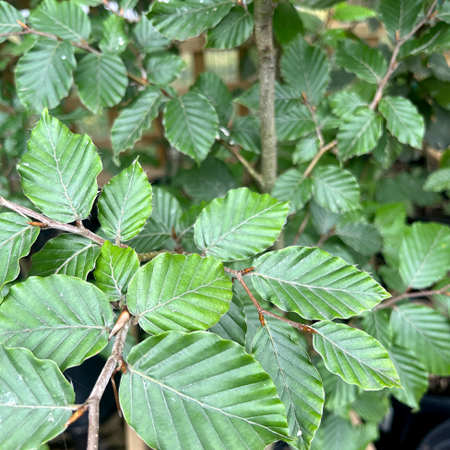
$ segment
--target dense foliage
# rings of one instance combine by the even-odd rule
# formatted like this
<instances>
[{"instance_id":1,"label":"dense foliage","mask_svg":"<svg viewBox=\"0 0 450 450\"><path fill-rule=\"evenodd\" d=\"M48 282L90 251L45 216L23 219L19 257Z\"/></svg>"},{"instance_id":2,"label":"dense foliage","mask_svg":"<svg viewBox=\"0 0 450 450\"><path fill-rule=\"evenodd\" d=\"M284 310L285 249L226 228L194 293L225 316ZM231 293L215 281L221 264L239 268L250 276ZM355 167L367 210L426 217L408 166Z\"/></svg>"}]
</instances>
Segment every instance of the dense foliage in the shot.
<instances>
[{"instance_id":1,"label":"dense foliage","mask_svg":"<svg viewBox=\"0 0 450 450\"><path fill-rule=\"evenodd\" d=\"M83 410L96 411L107 380L118 365L123 371L118 395L125 419L150 447L158 449L261 449L280 439L300 450L361 450L378 437L377 425L388 412L391 395L417 411L431 375L450 376L450 228L445 225L450 185L449 87L450 1L380 0L365 7L329 0L281 1L274 10L273 27L278 59L274 112L261 100L259 83L232 94L218 75L203 72L183 95L172 86L186 66L178 51L179 43L205 33L207 49L228 49L243 46L250 79L255 76L254 27L258 28L257 4L220 0L174 0L152 3L121 0L118 8L101 0L33 1L28 15L0 0L0 26L2 83L0 87L0 207L0 440L2 449L35 449L63 431ZM113 351L87 405L75 413L73 388L61 373L103 350L115 338ZM144 171L156 154L137 145L145 131L155 125L163 128L165 139L159 143L169 154L167 175L152 187ZM111 153L98 151L90 136L73 133L76 122L102 114L102 109L112 112ZM274 115L278 154L278 178L263 181L259 162L267 137L259 124L264 114ZM24 264L43 228L61 230ZM139 324L141 342L127 341L132 350L123 354L129 326ZM99 190L96 178L104 171L116 174ZM378 37L369 46L362 29ZM77 109L69 108L77 96L81 104ZM98 216L99 230L90 226Z\"/></svg>"}]
</instances>

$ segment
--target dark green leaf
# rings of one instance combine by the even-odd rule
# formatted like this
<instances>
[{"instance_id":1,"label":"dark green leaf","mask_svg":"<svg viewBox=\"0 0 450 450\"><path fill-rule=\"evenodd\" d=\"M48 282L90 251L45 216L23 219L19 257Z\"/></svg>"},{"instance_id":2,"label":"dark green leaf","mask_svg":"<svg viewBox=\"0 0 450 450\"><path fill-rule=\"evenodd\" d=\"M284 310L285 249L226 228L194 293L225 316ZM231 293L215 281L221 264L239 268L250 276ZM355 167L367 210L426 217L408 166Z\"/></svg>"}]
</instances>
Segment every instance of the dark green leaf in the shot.
<instances>
[{"instance_id":1,"label":"dark green leaf","mask_svg":"<svg viewBox=\"0 0 450 450\"><path fill-rule=\"evenodd\" d=\"M309 134L315 130L315 123L307 107L298 101L297 107L290 109L285 115L277 115L275 119L277 138L281 141L292 141Z\"/></svg>"},{"instance_id":2,"label":"dark green leaf","mask_svg":"<svg viewBox=\"0 0 450 450\"><path fill-rule=\"evenodd\" d=\"M338 225L336 228L336 235L340 237L347 245L357 252L367 256L371 256L380 250L382 243L382 238L376 227L370 224L360 223L352 223L350 222L343 225Z\"/></svg>"},{"instance_id":3,"label":"dark green leaf","mask_svg":"<svg viewBox=\"0 0 450 450\"><path fill-rule=\"evenodd\" d=\"M286 2L280 2L274 11L273 24L274 31L277 41L282 45L288 44L295 39L298 34L303 34L303 24L297 10L293 4Z\"/></svg>"},{"instance_id":4,"label":"dark green leaf","mask_svg":"<svg viewBox=\"0 0 450 450\"><path fill-rule=\"evenodd\" d=\"M343 119L347 120L351 119L356 110L360 107L367 105L356 92L352 91L343 91L333 95L331 102L331 106L333 113Z\"/></svg>"},{"instance_id":5,"label":"dark green leaf","mask_svg":"<svg viewBox=\"0 0 450 450\"><path fill-rule=\"evenodd\" d=\"M398 37L402 38L408 34L413 28L420 14L423 4L423 0L380 0L379 11L380 17L389 35L394 39L396 38L396 34L398 31Z\"/></svg>"},{"instance_id":6,"label":"dark green leaf","mask_svg":"<svg viewBox=\"0 0 450 450\"><path fill-rule=\"evenodd\" d=\"M148 56L145 61L145 68L150 82L158 86L163 86L168 85L177 79L182 71L186 64L180 56L166 52L162 52L158 53L154 53Z\"/></svg>"},{"instance_id":7,"label":"dark green leaf","mask_svg":"<svg viewBox=\"0 0 450 450\"><path fill-rule=\"evenodd\" d=\"M296 145L295 149L292 155L292 159L294 164L299 164L311 161L315 157L319 150L320 144L319 139L315 136L309 136L299 140Z\"/></svg>"},{"instance_id":8,"label":"dark green leaf","mask_svg":"<svg viewBox=\"0 0 450 450\"><path fill-rule=\"evenodd\" d=\"M124 18L114 14L111 14L102 24L102 32L103 36L99 44L100 49L106 54L119 55L124 51L129 41L129 39L125 29L126 25L126 22Z\"/></svg>"},{"instance_id":9,"label":"dark green leaf","mask_svg":"<svg viewBox=\"0 0 450 450\"><path fill-rule=\"evenodd\" d=\"M292 214L302 209L312 196L312 187L311 178L303 178L303 172L296 169L291 169L283 174L277 179L274 187L271 193L273 197L281 201L290 201L289 206L289 212Z\"/></svg>"},{"instance_id":10,"label":"dark green leaf","mask_svg":"<svg viewBox=\"0 0 450 450\"><path fill-rule=\"evenodd\" d=\"M149 20L143 15L140 20L137 24L132 31L132 37L135 45L137 49L143 53L148 53L157 52L165 49L170 44L170 40L161 35L151 24Z\"/></svg>"},{"instance_id":11,"label":"dark green leaf","mask_svg":"<svg viewBox=\"0 0 450 450\"><path fill-rule=\"evenodd\" d=\"M235 119L231 128L229 140L232 141L240 146L245 150L249 151L256 154L260 154L261 150L261 128L259 120L257 118L249 116L241 117Z\"/></svg>"}]
</instances>

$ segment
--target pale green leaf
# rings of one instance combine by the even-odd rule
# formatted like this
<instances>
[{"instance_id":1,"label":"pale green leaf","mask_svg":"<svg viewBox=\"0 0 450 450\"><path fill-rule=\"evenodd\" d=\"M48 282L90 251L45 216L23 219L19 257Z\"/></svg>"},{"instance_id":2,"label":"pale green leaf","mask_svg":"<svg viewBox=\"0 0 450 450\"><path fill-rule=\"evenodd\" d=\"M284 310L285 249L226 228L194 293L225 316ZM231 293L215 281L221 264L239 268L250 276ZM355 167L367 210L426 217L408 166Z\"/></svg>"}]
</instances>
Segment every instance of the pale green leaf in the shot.
<instances>
[{"instance_id":1,"label":"pale green leaf","mask_svg":"<svg viewBox=\"0 0 450 450\"><path fill-rule=\"evenodd\" d=\"M382 243L382 237L376 227L370 224L360 223L352 223L350 222L336 227L336 235L340 237L344 243L357 252L367 256L371 256L380 250Z\"/></svg>"},{"instance_id":2,"label":"pale green leaf","mask_svg":"<svg viewBox=\"0 0 450 450\"><path fill-rule=\"evenodd\" d=\"M413 147L421 149L422 141L425 130L424 121L422 117L418 112L415 106L407 99L399 97L391 97L387 96L380 101L379 110L385 118L387 122L387 128L401 143L408 144Z\"/></svg>"},{"instance_id":3,"label":"pale green leaf","mask_svg":"<svg viewBox=\"0 0 450 450\"><path fill-rule=\"evenodd\" d=\"M395 342L399 345L412 351L420 362L424 365L427 371L435 375L450 375L450 322L436 311L426 306L417 304L404 304L394 309L391 315L391 325L393 329Z\"/></svg>"},{"instance_id":4,"label":"pale green leaf","mask_svg":"<svg viewBox=\"0 0 450 450\"><path fill-rule=\"evenodd\" d=\"M400 273L403 280L408 287L419 289L428 287L445 276L446 272L450 269L450 228L446 226L435 223L427 223L415 222L410 228L406 229L401 246L399 255L400 263Z\"/></svg>"},{"instance_id":5,"label":"pale green leaf","mask_svg":"<svg viewBox=\"0 0 450 450\"><path fill-rule=\"evenodd\" d=\"M186 64L180 56L166 52L162 52L158 53L152 53L146 58L144 63L148 78L150 82L158 86L164 86L168 85L177 79L184 68Z\"/></svg>"},{"instance_id":6,"label":"pale green leaf","mask_svg":"<svg viewBox=\"0 0 450 450\"><path fill-rule=\"evenodd\" d=\"M253 283L258 293L265 299L273 303L283 310L296 312L306 319L331 319L336 317L347 318L358 314L373 307L383 299L389 297L388 293L366 273L358 270L353 265L347 265L341 258L333 257L321 249L304 247L289 247L279 251L269 252L258 258L253 264L255 268L251 273Z\"/></svg>"},{"instance_id":7,"label":"pale green leaf","mask_svg":"<svg viewBox=\"0 0 450 450\"><path fill-rule=\"evenodd\" d=\"M158 52L167 48L170 44L170 40L161 35L151 24L146 16L142 16L140 20L137 24L132 31L132 36L134 44L139 51L143 53L147 53Z\"/></svg>"},{"instance_id":8,"label":"pale green leaf","mask_svg":"<svg viewBox=\"0 0 450 450\"><path fill-rule=\"evenodd\" d=\"M88 16L80 7L72 2L58 2L54 0L43 0L37 8L31 10L29 21L33 29L55 35L62 39L74 42L83 43L88 40L91 31L91 27Z\"/></svg>"},{"instance_id":9,"label":"pale green leaf","mask_svg":"<svg viewBox=\"0 0 450 450\"><path fill-rule=\"evenodd\" d=\"M385 387L402 387L394 366L386 351L377 340L360 330L343 324L326 321L321 321L312 326L318 332L313 335L313 345L315 350L324 358L324 362L328 370L340 376L348 383L357 385L366 390L379 390Z\"/></svg>"},{"instance_id":10,"label":"pale green leaf","mask_svg":"<svg viewBox=\"0 0 450 450\"><path fill-rule=\"evenodd\" d=\"M127 241L139 234L152 212L152 189L147 177L139 163L136 160L134 163L114 177L104 186L98 201L99 216L99 220L106 235L116 240L116 242Z\"/></svg>"},{"instance_id":11,"label":"pale green leaf","mask_svg":"<svg viewBox=\"0 0 450 450\"><path fill-rule=\"evenodd\" d=\"M0 3L0 34L2 34L22 31L22 27L18 24L18 20L25 24L26 20L24 18L21 13L7 2L2 0ZM6 41L7 37L0 37L0 42Z\"/></svg>"},{"instance_id":12,"label":"pale green leaf","mask_svg":"<svg viewBox=\"0 0 450 450\"><path fill-rule=\"evenodd\" d=\"M285 114L276 116L275 121L277 138L281 141L292 141L309 134L315 130L315 124L310 112L306 106L297 101L297 106L291 109Z\"/></svg>"},{"instance_id":13,"label":"pale green leaf","mask_svg":"<svg viewBox=\"0 0 450 450\"><path fill-rule=\"evenodd\" d=\"M320 143L319 139L315 136L309 136L299 140L296 145L295 149L292 155L292 160L294 164L298 164L308 162L312 160L316 155L319 151Z\"/></svg>"},{"instance_id":14,"label":"pale green leaf","mask_svg":"<svg viewBox=\"0 0 450 450\"><path fill-rule=\"evenodd\" d=\"M106 295L93 285L77 278L64 275L52 275L48 277L30 277L25 282L12 286L0 307L0 342L9 347L22 347L30 349L37 358L54 360L62 370L81 364L85 359L96 354L104 348L108 341L109 332L114 320L112 310Z\"/></svg>"},{"instance_id":15,"label":"pale green leaf","mask_svg":"<svg viewBox=\"0 0 450 450\"><path fill-rule=\"evenodd\" d=\"M313 184L313 193L315 201L324 208L334 213L338 213L355 210L360 208L359 199L360 196L358 183L350 172L331 165L327 166L316 167L312 174Z\"/></svg>"},{"instance_id":16,"label":"pale green leaf","mask_svg":"<svg viewBox=\"0 0 450 450\"><path fill-rule=\"evenodd\" d=\"M351 21L358 21L367 19L373 17L377 15L376 11L362 6L349 4L343 2L334 7L334 12L333 19L344 22Z\"/></svg>"},{"instance_id":17,"label":"pale green leaf","mask_svg":"<svg viewBox=\"0 0 450 450\"><path fill-rule=\"evenodd\" d=\"M102 168L101 161L96 149L89 137L73 134L69 129L56 119L48 115L48 111L44 110L40 120L32 132L28 145L28 151L22 158L18 167L21 178L21 184L25 194L44 214L53 219L65 223L84 219L90 214L94 200L97 194L97 186L96 179Z\"/></svg>"},{"instance_id":18,"label":"pale green leaf","mask_svg":"<svg viewBox=\"0 0 450 450\"><path fill-rule=\"evenodd\" d=\"M37 40L33 46L19 61L17 65L15 74L17 94L21 102L33 113L39 113L45 108L53 108L59 105L60 101L69 94L73 79L72 73L77 64L74 55L74 47L67 42L63 41L59 41L47 38Z\"/></svg>"},{"instance_id":19,"label":"pale green leaf","mask_svg":"<svg viewBox=\"0 0 450 450\"><path fill-rule=\"evenodd\" d=\"M312 364L306 351L292 340L288 332L277 324L267 323L265 327L261 326L253 341L253 355L263 368L271 377L277 389L278 395L286 408L290 436L298 436L295 447L302 450L308 449L321 420L324 397L324 393L320 376L316 369Z\"/></svg>"},{"instance_id":20,"label":"pale green leaf","mask_svg":"<svg viewBox=\"0 0 450 450\"><path fill-rule=\"evenodd\" d=\"M303 178L303 172L296 169L291 169L283 174L276 180L275 185L271 193L273 197L281 201L290 201L289 206L289 210L290 214L294 213L302 209L312 196L312 187L311 178Z\"/></svg>"},{"instance_id":21,"label":"pale green leaf","mask_svg":"<svg viewBox=\"0 0 450 450\"><path fill-rule=\"evenodd\" d=\"M191 157L198 163L204 160L208 154L218 131L218 116L212 104L204 97L194 92L190 92L182 96L173 99L167 104L163 122L165 129L166 136L171 144L179 151Z\"/></svg>"},{"instance_id":22,"label":"pale green leaf","mask_svg":"<svg viewBox=\"0 0 450 450\"><path fill-rule=\"evenodd\" d=\"M437 192L441 192L450 189L450 168L443 168L435 171L430 174L427 179L423 187L424 190L428 191Z\"/></svg>"},{"instance_id":23,"label":"pale green leaf","mask_svg":"<svg viewBox=\"0 0 450 450\"><path fill-rule=\"evenodd\" d=\"M43 248L32 256L32 269L28 275L45 277L54 274L62 274L77 277L86 280L88 273L94 269L95 263L100 253L100 247L92 241L86 238L80 236L68 234L62 234L48 241Z\"/></svg>"},{"instance_id":24,"label":"pale green leaf","mask_svg":"<svg viewBox=\"0 0 450 450\"><path fill-rule=\"evenodd\" d=\"M209 30L206 37L207 41L205 48L227 49L237 47L244 43L250 36L253 30L253 16L241 6L234 6L226 16L222 19L220 23L213 28Z\"/></svg>"},{"instance_id":25,"label":"pale green leaf","mask_svg":"<svg viewBox=\"0 0 450 450\"><path fill-rule=\"evenodd\" d=\"M396 34L398 33L399 38L406 36L413 28L416 22L417 21L423 5L423 0L381 0L379 7L379 15L389 35L394 39L396 38Z\"/></svg>"},{"instance_id":26,"label":"pale green leaf","mask_svg":"<svg viewBox=\"0 0 450 450\"><path fill-rule=\"evenodd\" d=\"M18 276L20 271L19 260L29 253L32 245L38 237L40 228L29 224L26 218L15 213L5 213L0 215L0 301L1 299L1 290L4 284L14 280Z\"/></svg>"},{"instance_id":27,"label":"pale green leaf","mask_svg":"<svg viewBox=\"0 0 450 450\"><path fill-rule=\"evenodd\" d=\"M349 420L334 414L329 414L324 419L312 443L311 450L355 450L355 440L353 428Z\"/></svg>"},{"instance_id":28,"label":"pale green leaf","mask_svg":"<svg viewBox=\"0 0 450 450\"><path fill-rule=\"evenodd\" d=\"M140 92L132 104L126 107L115 121L111 131L111 139L115 155L133 147L136 142L141 139L143 131L149 129L153 120L156 118L159 112L159 108L162 98L160 90L152 86L148 86L145 90Z\"/></svg>"},{"instance_id":29,"label":"pale green leaf","mask_svg":"<svg viewBox=\"0 0 450 450\"><path fill-rule=\"evenodd\" d=\"M95 114L99 114L103 107L111 107L117 105L125 94L128 83L126 71L124 64L118 56L109 54L89 54L82 59L78 65L75 75L75 82L78 88L78 92L81 102L91 111Z\"/></svg>"},{"instance_id":30,"label":"pale green leaf","mask_svg":"<svg viewBox=\"0 0 450 450\"><path fill-rule=\"evenodd\" d=\"M97 287L107 295L110 301L124 301L128 286L132 278L139 268L139 261L136 252L130 248L121 248L114 245L106 240L101 249L101 252L96 264L94 275L97 283Z\"/></svg>"},{"instance_id":31,"label":"pale green leaf","mask_svg":"<svg viewBox=\"0 0 450 450\"><path fill-rule=\"evenodd\" d=\"M36 359L30 351L23 348L6 349L3 345L0 345L0 365L2 369L0 375L0 421L2 425L0 429L0 440L4 449L36 449L43 443L50 440L60 434L65 428L65 424L72 414L72 405L75 401L75 394L72 387L58 368L54 362Z\"/></svg>"},{"instance_id":32,"label":"pale green leaf","mask_svg":"<svg viewBox=\"0 0 450 450\"><path fill-rule=\"evenodd\" d=\"M447 23L450 23L450 3L448 2L442 2L438 9L438 13L437 17L441 20Z\"/></svg>"},{"instance_id":33,"label":"pale green leaf","mask_svg":"<svg viewBox=\"0 0 450 450\"><path fill-rule=\"evenodd\" d=\"M331 107L334 114L343 119L347 120L351 119L353 115L358 108L363 106L367 106L363 99L357 93L353 91L343 91L339 92L332 96L331 101Z\"/></svg>"},{"instance_id":34,"label":"pale green leaf","mask_svg":"<svg viewBox=\"0 0 450 450\"><path fill-rule=\"evenodd\" d=\"M275 242L285 222L288 211L288 203L278 201L267 194L262 195L252 192L245 188L230 191L223 199L215 199L201 213L195 224L195 241L198 248L202 250L204 254L225 261L248 258L264 250Z\"/></svg>"},{"instance_id":35,"label":"pale green leaf","mask_svg":"<svg viewBox=\"0 0 450 450\"><path fill-rule=\"evenodd\" d=\"M122 376L120 388L120 403L126 420L146 442L150 446L159 450L218 449L249 450L259 450L275 440L282 439L289 442L285 408L277 396L274 384L258 363L237 344L222 339L212 333L198 332L186 334L175 332L167 332L147 339L132 350L127 359L127 374Z\"/></svg>"},{"instance_id":36,"label":"pale green leaf","mask_svg":"<svg viewBox=\"0 0 450 450\"><path fill-rule=\"evenodd\" d=\"M261 128L259 120L257 118L249 116L239 117L234 120L230 133L229 140L237 144L242 148L256 154L261 154Z\"/></svg>"},{"instance_id":37,"label":"pale green leaf","mask_svg":"<svg viewBox=\"0 0 450 450\"><path fill-rule=\"evenodd\" d=\"M103 53L117 55L121 54L125 49L129 41L129 39L125 29L126 26L126 22L124 18L114 14L111 14L102 24L102 38L99 44L99 46Z\"/></svg>"}]
</instances>

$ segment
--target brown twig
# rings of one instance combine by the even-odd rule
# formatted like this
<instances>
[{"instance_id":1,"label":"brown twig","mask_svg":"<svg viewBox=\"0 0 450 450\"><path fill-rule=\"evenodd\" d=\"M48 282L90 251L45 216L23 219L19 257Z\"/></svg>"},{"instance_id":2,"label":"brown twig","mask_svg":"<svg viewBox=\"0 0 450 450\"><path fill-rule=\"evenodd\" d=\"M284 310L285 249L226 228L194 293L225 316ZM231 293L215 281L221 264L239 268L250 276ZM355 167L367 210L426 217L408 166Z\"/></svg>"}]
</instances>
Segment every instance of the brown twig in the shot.
<instances>
[{"instance_id":1,"label":"brown twig","mask_svg":"<svg viewBox=\"0 0 450 450\"><path fill-rule=\"evenodd\" d=\"M320 147L323 148L325 145L325 141L318 120L315 107L309 103L308 99L307 98L306 93L302 92L302 95L304 103L307 107L310 112L313 119L315 125L317 138L318 138L320 143Z\"/></svg>"},{"instance_id":2,"label":"brown twig","mask_svg":"<svg viewBox=\"0 0 450 450\"><path fill-rule=\"evenodd\" d=\"M308 211L305 216L293 240L292 245L296 245L300 237L304 231L309 221L310 217L310 212Z\"/></svg>"},{"instance_id":3,"label":"brown twig","mask_svg":"<svg viewBox=\"0 0 450 450\"><path fill-rule=\"evenodd\" d=\"M404 299L411 298L424 297L428 297L434 295L443 295L450 296L450 292L447 291L450 289L450 284L449 284L440 289L424 291L412 292L406 292L397 296L391 298L382 303L378 304L374 309L381 309L389 307L394 304Z\"/></svg>"},{"instance_id":4,"label":"brown twig","mask_svg":"<svg viewBox=\"0 0 450 450\"><path fill-rule=\"evenodd\" d=\"M329 143L321 148L317 154L315 156L306 169L303 175L303 178L307 178L311 173L314 168L320 159L326 152L330 150L337 144L337 140L334 140Z\"/></svg>"},{"instance_id":5,"label":"brown twig","mask_svg":"<svg viewBox=\"0 0 450 450\"><path fill-rule=\"evenodd\" d=\"M315 247L321 247L326 240L335 235L335 232L333 228L332 228L325 234L321 236L319 240L315 245Z\"/></svg>"},{"instance_id":6,"label":"brown twig","mask_svg":"<svg viewBox=\"0 0 450 450\"><path fill-rule=\"evenodd\" d=\"M428 22L433 14L435 8L437 4L437 0L434 0L431 6L423 19L406 35L402 38L398 39L394 48L388 67L387 71L383 78L379 81L376 93L368 109L375 110L382 97L384 89L392 74L395 70L397 66L397 59L400 49L406 41L410 39L422 26Z\"/></svg>"},{"instance_id":7,"label":"brown twig","mask_svg":"<svg viewBox=\"0 0 450 450\"><path fill-rule=\"evenodd\" d=\"M162 250L158 251L152 251L144 253L138 253L138 258L140 262L144 262L149 261L153 259L160 254L169 252L166 250Z\"/></svg>"},{"instance_id":8,"label":"brown twig","mask_svg":"<svg viewBox=\"0 0 450 450\"><path fill-rule=\"evenodd\" d=\"M316 330L308 326L298 322L293 321L273 313L261 307L261 306L256 299L248 287L243 278L243 276L251 272L255 268L251 268L242 270L234 270L227 267L224 267L225 272L232 274L240 283L246 292L256 308L259 315L259 318L262 326L265 326L265 322L264 317L266 315L284 322L301 331L309 333L316 333Z\"/></svg>"}]
</instances>

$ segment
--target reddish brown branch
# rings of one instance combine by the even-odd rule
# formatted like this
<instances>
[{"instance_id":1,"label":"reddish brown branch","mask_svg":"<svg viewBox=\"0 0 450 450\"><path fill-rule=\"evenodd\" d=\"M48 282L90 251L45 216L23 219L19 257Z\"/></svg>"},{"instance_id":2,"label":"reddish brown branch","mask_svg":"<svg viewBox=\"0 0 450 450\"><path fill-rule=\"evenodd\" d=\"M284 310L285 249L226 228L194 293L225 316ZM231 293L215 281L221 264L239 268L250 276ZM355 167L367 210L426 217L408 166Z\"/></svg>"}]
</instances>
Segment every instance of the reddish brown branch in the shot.
<instances>
[{"instance_id":1,"label":"reddish brown branch","mask_svg":"<svg viewBox=\"0 0 450 450\"><path fill-rule=\"evenodd\" d=\"M296 234L292 243L292 245L296 245L301 235L303 234L304 230L305 230L310 218L310 214L308 210Z\"/></svg>"}]
</instances>

